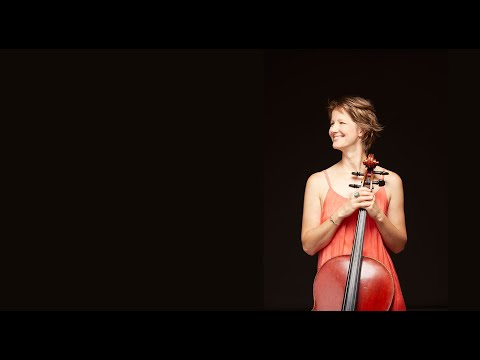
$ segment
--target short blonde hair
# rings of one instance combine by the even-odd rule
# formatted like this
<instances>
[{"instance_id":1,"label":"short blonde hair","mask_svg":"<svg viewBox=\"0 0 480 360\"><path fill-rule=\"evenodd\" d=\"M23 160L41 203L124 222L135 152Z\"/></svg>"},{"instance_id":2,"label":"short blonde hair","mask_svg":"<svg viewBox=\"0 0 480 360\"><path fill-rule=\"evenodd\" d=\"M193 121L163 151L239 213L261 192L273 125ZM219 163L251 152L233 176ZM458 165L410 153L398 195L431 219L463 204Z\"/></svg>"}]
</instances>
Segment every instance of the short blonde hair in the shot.
<instances>
[{"instance_id":1,"label":"short blonde hair","mask_svg":"<svg viewBox=\"0 0 480 360\"><path fill-rule=\"evenodd\" d=\"M379 136L384 127L378 121L372 101L361 97L351 96L347 96L336 99L330 100L329 99L327 109L330 120L334 109L343 109L363 131L362 142L365 148L365 152L368 153L368 151L374 142Z\"/></svg>"}]
</instances>

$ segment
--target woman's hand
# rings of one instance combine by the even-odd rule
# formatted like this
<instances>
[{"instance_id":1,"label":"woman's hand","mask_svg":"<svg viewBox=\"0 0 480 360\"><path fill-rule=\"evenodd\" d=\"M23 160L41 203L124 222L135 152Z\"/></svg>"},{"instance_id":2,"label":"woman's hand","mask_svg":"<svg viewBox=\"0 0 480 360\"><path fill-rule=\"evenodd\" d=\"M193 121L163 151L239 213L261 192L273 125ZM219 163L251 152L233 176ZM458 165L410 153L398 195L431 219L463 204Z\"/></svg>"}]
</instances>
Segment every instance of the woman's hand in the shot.
<instances>
[{"instance_id":1,"label":"woman's hand","mask_svg":"<svg viewBox=\"0 0 480 360\"><path fill-rule=\"evenodd\" d=\"M369 216L375 219L381 211L378 206L375 200L375 195L370 188L362 187L352 192L348 199L339 210L338 215L343 218L350 216L354 211L360 208L364 208L367 212Z\"/></svg>"}]
</instances>

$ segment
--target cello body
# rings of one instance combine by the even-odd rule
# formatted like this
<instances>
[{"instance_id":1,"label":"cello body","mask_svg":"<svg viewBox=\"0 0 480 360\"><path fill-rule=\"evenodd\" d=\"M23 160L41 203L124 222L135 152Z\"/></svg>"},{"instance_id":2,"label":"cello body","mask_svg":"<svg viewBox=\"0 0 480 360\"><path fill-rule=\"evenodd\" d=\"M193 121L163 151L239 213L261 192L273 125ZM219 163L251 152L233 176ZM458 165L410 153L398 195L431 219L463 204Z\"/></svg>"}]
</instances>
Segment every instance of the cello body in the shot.
<instances>
[{"instance_id":1,"label":"cello body","mask_svg":"<svg viewBox=\"0 0 480 360\"><path fill-rule=\"evenodd\" d=\"M392 275L388 269L382 264L373 258L363 256L359 282L357 303L355 309L357 311L388 311L393 301L394 289L394 284ZM314 305L312 310L319 311L341 311L345 293L350 262L350 254L334 257L326 262L317 272L314 282L313 291Z\"/></svg>"}]
</instances>

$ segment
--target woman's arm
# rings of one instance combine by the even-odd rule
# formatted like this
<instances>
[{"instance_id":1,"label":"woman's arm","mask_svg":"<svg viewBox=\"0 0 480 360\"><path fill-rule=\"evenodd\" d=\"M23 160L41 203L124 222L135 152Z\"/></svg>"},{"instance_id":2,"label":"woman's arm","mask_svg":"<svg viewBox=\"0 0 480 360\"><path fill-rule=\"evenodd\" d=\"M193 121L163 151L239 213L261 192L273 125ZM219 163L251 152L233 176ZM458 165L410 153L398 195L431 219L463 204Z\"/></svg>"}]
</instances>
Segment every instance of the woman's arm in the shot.
<instances>
[{"instance_id":1,"label":"woman's arm","mask_svg":"<svg viewBox=\"0 0 480 360\"><path fill-rule=\"evenodd\" d=\"M332 216L332 220L338 225L335 225L330 219L321 224L321 194L325 187L324 175L320 172L311 175L307 181L305 189L304 198L301 238L303 249L307 254L311 255L315 254L329 243L333 237L342 219L334 214Z\"/></svg>"},{"instance_id":2,"label":"woman's arm","mask_svg":"<svg viewBox=\"0 0 480 360\"><path fill-rule=\"evenodd\" d=\"M368 213L376 223L377 227L381 234L385 245L389 249L394 253L402 252L407 242L407 235L404 210L404 199L403 184L400 176L390 171L389 170L388 187L389 185L390 199L387 214L385 214L376 207L377 211L373 211L373 209L367 209Z\"/></svg>"}]
</instances>

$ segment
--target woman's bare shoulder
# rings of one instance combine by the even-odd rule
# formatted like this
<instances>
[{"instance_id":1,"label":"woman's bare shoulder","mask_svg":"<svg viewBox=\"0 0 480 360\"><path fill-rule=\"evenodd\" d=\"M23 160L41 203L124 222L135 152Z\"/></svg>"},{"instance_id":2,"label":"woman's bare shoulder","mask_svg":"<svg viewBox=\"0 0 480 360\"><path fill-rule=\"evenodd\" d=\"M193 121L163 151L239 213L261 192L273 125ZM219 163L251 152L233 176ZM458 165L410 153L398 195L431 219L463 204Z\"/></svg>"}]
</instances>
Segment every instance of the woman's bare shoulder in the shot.
<instances>
[{"instance_id":1,"label":"woman's bare shoulder","mask_svg":"<svg viewBox=\"0 0 480 360\"><path fill-rule=\"evenodd\" d=\"M326 179L324 172L329 169L323 169L319 171L311 174L308 178L308 181L311 181L316 182L321 181Z\"/></svg>"},{"instance_id":2,"label":"woman's bare shoulder","mask_svg":"<svg viewBox=\"0 0 480 360\"><path fill-rule=\"evenodd\" d=\"M323 170L310 174L307 180L307 187L319 190L320 191L325 188L327 184L325 175Z\"/></svg>"},{"instance_id":3,"label":"woman's bare shoulder","mask_svg":"<svg viewBox=\"0 0 480 360\"><path fill-rule=\"evenodd\" d=\"M403 188L403 184L401 176L398 173L388 169L377 166L374 170L385 171L389 174L384 176L384 179L388 188L390 192L395 191L397 191Z\"/></svg>"},{"instance_id":4,"label":"woman's bare shoulder","mask_svg":"<svg viewBox=\"0 0 480 360\"><path fill-rule=\"evenodd\" d=\"M319 181L323 176L324 178L323 171L323 170L316 172L312 174L308 177L307 181L315 182Z\"/></svg>"},{"instance_id":5,"label":"woman's bare shoulder","mask_svg":"<svg viewBox=\"0 0 480 360\"><path fill-rule=\"evenodd\" d=\"M388 175L385 175L385 179L386 181L388 180L391 182L400 183L401 185L402 180L399 174L391 170L384 168L378 166L375 170L388 172Z\"/></svg>"}]
</instances>

